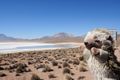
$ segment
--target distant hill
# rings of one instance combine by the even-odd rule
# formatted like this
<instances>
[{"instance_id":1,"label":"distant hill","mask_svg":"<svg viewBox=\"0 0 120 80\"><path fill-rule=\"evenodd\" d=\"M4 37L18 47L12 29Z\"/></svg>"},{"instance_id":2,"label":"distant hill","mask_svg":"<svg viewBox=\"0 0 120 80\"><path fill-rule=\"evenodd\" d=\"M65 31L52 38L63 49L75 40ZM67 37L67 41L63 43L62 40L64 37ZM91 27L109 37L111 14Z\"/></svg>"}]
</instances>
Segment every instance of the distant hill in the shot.
<instances>
[{"instance_id":1,"label":"distant hill","mask_svg":"<svg viewBox=\"0 0 120 80\"><path fill-rule=\"evenodd\" d=\"M0 41L15 41L17 39L15 38L6 36L5 34L0 34Z\"/></svg>"},{"instance_id":2,"label":"distant hill","mask_svg":"<svg viewBox=\"0 0 120 80\"><path fill-rule=\"evenodd\" d=\"M41 38L33 39L33 41L38 41L50 43L51 41L51 43L62 42L83 42L84 37L82 36L74 36L74 35L62 32L63 33L59 33L52 35L54 36L46 36Z\"/></svg>"},{"instance_id":3,"label":"distant hill","mask_svg":"<svg viewBox=\"0 0 120 80\"><path fill-rule=\"evenodd\" d=\"M32 39L22 39L18 38L20 39L16 38L7 36L4 34L0 34L0 42L7 41L28 41L32 42L30 41L34 42L32 41L37 42L42 42L51 43L64 42L82 42L84 38L83 36L74 36L74 35L62 32L60 33L55 34L52 36L45 36L40 38Z\"/></svg>"},{"instance_id":4,"label":"distant hill","mask_svg":"<svg viewBox=\"0 0 120 80\"><path fill-rule=\"evenodd\" d=\"M0 34L0 42L7 42L20 41L28 41L28 39L24 39L18 38L10 37L4 34Z\"/></svg>"},{"instance_id":5,"label":"distant hill","mask_svg":"<svg viewBox=\"0 0 120 80\"><path fill-rule=\"evenodd\" d=\"M57 38L62 37L60 38L70 37L74 37L74 35L62 32L60 33L58 33L52 36L52 37Z\"/></svg>"}]
</instances>

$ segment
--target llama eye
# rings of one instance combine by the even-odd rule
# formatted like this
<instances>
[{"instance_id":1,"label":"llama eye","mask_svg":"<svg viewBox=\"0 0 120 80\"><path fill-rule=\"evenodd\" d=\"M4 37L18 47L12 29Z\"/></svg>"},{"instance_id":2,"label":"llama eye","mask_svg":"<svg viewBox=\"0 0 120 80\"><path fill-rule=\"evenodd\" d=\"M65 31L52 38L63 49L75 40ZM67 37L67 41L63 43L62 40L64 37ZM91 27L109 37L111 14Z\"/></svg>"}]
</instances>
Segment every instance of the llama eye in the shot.
<instances>
[{"instance_id":1,"label":"llama eye","mask_svg":"<svg viewBox=\"0 0 120 80\"><path fill-rule=\"evenodd\" d=\"M106 39L112 42L113 44L113 38L110 36Z\"/></svg>"},{"instance_id":2,"label":"llama eye","mask_svg":"<svg viewBox=\"0 0 120 80\"><path fill-rule=\"evenodd\" d=\"M100 40L95 40L95 42L100 43Z\"/></svg>"},{"instance_id":3,"label":"llama eye","mask_svg":"<svg viewBox=\"0 0 120 80\"><path fill-rule=\"evenodd\" d=\"M112 41L114 39L110 36L106 39Z\"/></svg>"}]
</instances>

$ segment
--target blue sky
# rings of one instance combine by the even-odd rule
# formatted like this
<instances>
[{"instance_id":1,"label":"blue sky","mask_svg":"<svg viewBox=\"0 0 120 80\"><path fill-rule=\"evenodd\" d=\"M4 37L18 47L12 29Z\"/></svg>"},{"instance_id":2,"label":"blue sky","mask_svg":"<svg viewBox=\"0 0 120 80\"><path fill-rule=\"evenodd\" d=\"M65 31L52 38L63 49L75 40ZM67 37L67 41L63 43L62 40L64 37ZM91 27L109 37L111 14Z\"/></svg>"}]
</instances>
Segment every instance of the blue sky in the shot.
<instances>
[{"instance_id":1,"label":"blue sky","mask_svg":"<svg viewBox=\"0 0 120 80\"><path fill-rule=\"evenodd\" d=\"M87 31L91 30L98 27L98 28L103 27L113 29L118 29L116 30L120 31L120 0L0 0L0 33L3 33L10 36L21 38L32 38L41 37L47 35L51 35L55 33L62 32L73 33L71 34L77 35L81 35L87 33Z\"/></svg>"}]
</instances>

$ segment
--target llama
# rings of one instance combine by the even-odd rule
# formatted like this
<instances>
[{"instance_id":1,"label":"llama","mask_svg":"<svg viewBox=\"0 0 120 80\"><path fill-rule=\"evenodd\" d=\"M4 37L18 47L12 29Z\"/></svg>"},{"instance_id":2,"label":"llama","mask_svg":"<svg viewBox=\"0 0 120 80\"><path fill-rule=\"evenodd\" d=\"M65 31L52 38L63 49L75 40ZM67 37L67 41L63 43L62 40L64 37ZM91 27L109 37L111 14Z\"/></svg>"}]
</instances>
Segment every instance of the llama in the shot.
<instances>
[{"instance_id":1,"label":"llama","mask_svg":"<svg viewBox=\"0 0 120 80\"><path fill-rule=\"evenodd\" d=\"M84 57L92 73L94 74L95 80L120 80L120 67L116 57L114 54L114 43L113 38L112 38L110 33L106 30L100 29L96 30L94 30L90 32L89 31L84 40L84 43L86 47L83 53L84 55Z\"/></svg>"}]
</instances>

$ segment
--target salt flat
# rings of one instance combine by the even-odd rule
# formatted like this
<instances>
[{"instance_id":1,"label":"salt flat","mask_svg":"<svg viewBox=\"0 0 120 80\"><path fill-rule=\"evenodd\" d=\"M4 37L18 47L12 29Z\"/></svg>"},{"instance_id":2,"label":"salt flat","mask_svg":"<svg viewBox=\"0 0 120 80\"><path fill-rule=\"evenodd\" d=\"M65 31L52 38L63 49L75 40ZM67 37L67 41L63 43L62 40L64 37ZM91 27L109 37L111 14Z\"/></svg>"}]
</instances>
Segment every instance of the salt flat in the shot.
<instances>
[{"instance_id":1,"label":"salt flat","mask_svg":"<svg viewBox=\"0 0 120 80\"><path fill-rule=\"evenodd\" d=\"M52 45L54 44L47 43L43 43L31 42L0 42L0 49L5 49L18 47L27 46L32 46L45 45Z\"/></svg>"},{"instance_id":2,"label":"salt flat","mask_svg":"<svg viewBox=\"0 0 120 80\"><path fill-rule=\"evenodd\" d=\"M46 43L32 42L0 42L0 53L10 53L15 52L28 51L41 50L52 49L56 49L64 47L60 45L66 45L70 44L75 46L76 45L77 47L77 43L71 43L73 42L67 43ZM55 46L57 47L52 47Z\"/></svg>"}]
</instances>

